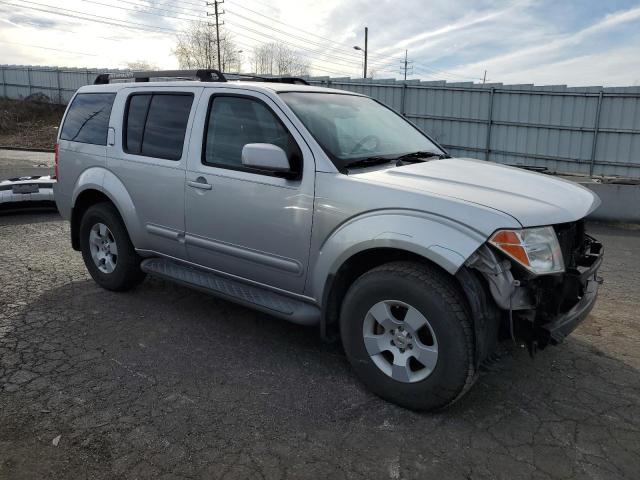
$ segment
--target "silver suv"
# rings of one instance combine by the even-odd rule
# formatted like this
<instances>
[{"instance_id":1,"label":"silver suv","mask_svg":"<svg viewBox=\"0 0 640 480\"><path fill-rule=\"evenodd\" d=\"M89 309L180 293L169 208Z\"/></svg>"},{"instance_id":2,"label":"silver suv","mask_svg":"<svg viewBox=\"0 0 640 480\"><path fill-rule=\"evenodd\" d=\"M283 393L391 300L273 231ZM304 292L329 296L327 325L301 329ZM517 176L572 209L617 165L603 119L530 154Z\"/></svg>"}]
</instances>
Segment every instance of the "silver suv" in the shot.
<instances>
[{"instance_id":1,"label":"silver suv","mask_svg":"<svg viewBox=\"0 0 640 480\"><path fill-rule=\"evenodd\" d=\"M473 383L480 365L503 337L527 344L532 352L562 340L588 315L594 304L601 279L596 275L604 252L601 244L585 233L584 218L599 205L599 199L588 190L570 182L516 168L465 158L451 158L442 147L403 117L367 96L310 86L291 78L229 80L218 71L137 73L135 82L113 83L115 79L100 75L96 85L80 88L67 108L58 137L55 198L60 214L71 222L71 241L95 281L105 289L121 291L135 287L148 273L228 299L295 323L318 327L324 339L340 337L349 361L364 384L379 396L414 410L442 408L462 396ZM168 75L196 77L202 81L148 81Z\"/></svg>"}]
</instances>

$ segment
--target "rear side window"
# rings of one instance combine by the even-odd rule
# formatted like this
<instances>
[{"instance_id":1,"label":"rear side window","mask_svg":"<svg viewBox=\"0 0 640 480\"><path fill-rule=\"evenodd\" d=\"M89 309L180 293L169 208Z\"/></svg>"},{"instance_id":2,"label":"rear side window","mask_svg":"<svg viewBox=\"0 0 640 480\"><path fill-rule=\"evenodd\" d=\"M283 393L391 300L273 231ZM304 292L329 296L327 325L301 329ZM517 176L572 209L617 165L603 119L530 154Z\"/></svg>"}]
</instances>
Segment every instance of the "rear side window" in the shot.
<instances>
[{"instance_id":1,"label":"rear side window","mask_svg":"<svg viewBox=\"0 0 640 480\"><path fill-rule=\"evenodd\" d=\"M125 114L124 149L127 153L171 160L177 160L181 159L188 120L193 100L193 94L153 94L134 94L130 96Z\"/></svg>"},{"instance_id":2,"label":"rear side window","mask_svg":"<svg viewBox=\"0 0 640 480\"><path fill-rule=\"evenodd\" d=\"M106 145L109 120L112 107L115 98L115 94L109 93L89 93L76 95L66 115L60 136L61 139L76 142L99 145Z\"/></svg>"}]
</instances>

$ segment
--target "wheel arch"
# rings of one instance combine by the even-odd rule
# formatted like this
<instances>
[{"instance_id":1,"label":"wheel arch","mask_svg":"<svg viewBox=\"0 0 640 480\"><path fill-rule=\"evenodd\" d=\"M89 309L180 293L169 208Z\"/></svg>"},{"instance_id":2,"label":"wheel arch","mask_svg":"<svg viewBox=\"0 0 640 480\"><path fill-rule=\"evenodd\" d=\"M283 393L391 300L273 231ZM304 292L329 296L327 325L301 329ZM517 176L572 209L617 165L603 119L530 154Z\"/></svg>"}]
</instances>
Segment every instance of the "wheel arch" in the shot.
<instances>
[{"instance_id":1,"label":"wheel arch","mask_svg":"<svg viewBox=\"0 0 640 480\"><path fill-rule=\"evenodd\" d=\"M123 183L112 173L107 170L94 168L86 171L79 177L74 190L71 214L71 233L72 247L76 250L80 250L79 229L82 217L89 207L97 203L108 202L113 205L124 223L133 245L137 247L142 236L137 219L137 214L132 200Z\"/></svg>"},{"instance_id":2,"label":"wheel arch","mask_svg":"<svg viewBox=\"0 0 640 480\"><path fill-rule=\"evenodd\" d=\"M373 212L346 222L334 231L323 244L314 267L309 287L311 295L320 301L322 306L321 331L323 338L330 339L335 337L338 329L338 320L343 299L352 283L364 273L385 263L402 260L431 265L451 277L466 299L473 320L478 315L478 305L485 299L478 283L473 283L463 274L458 275L464 268L464 263L486 240L487 235L448 218L414 211L392 210L394 211ZM477 330L482 325L474 325L476 336L482 334Z\"/></svg>"}]
</instances>

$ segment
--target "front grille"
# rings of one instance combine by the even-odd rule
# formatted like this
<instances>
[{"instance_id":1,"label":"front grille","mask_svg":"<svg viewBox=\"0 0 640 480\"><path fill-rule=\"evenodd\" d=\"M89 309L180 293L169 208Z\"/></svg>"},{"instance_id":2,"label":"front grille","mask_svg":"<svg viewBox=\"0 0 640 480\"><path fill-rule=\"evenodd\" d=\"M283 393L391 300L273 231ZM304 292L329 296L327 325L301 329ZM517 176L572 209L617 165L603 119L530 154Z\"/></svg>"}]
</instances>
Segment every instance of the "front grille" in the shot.
<instances>
[{"instance_id":1,"label":"front grille","mask_svg":"<svg viewBox=\"0 0 640 480\"><path fill-rule=\"evenodd\" d=\"M569 268L575 267L577 259L581 256L585 243L585 229L584 220L579 221L554 225L554 229L556 233L566 267Z\"/></svg>"}]
</instances>

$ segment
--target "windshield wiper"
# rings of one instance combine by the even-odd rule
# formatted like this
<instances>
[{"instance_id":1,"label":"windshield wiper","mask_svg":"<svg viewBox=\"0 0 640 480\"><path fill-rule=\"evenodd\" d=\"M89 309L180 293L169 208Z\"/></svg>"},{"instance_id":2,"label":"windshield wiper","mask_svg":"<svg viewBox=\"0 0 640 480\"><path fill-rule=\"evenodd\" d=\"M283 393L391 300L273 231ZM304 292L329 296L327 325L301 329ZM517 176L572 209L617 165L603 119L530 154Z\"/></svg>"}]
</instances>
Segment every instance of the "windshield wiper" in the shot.
<instances>
[{"instance_id":1,"label":"windshield wiper","mask_svg":"<svg viewBox=\"0 0 640 480\"><path fill-rule=\"evenodd\" d=\"M448 155L443 153L439 153L427 151L417 151L402 155L396 158L397 162L401 165L405 162L411 162L424 161L428 158L436 157L441 159L448 158L452 158Z\"/></svg>"},{"instance_id":2,"label":"windshield wiper","mask_svg":"<svg viewBox=\"0 0 640 480\"><path fill-rule=\"evenodd\" d=\"M390 159L390 158L381 157L375 156L363 158L346 164L346 168L351 168L366 167L390 162L396 160L395 158Z\"/></svg>"}]
</instances>

